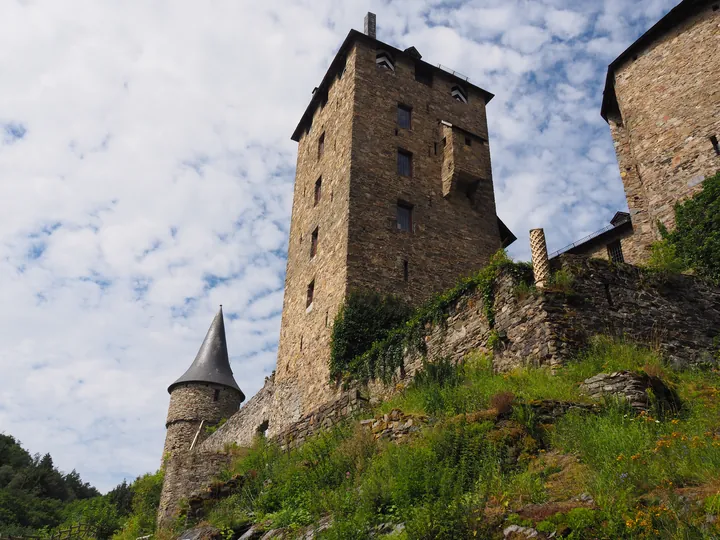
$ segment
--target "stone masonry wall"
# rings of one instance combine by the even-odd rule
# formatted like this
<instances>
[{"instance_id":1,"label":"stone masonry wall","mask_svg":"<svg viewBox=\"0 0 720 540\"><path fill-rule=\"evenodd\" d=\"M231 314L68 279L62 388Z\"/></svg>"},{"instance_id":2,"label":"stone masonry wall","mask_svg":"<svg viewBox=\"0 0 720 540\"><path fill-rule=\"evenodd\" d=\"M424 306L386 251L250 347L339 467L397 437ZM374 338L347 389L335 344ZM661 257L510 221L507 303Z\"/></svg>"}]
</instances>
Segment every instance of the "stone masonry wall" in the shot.
<instances>
[{"instance_id":1,"label":"stone masonry wall","mask_svg":"<svg viewBox=\"0 0 720 540\"><path fill-rule=\"evenodd\" d=\"M703 179L720 170L720 156L716 155L710 140L711 135L720 138L720 18L716 2L706 1L698 14L659 38L649 47L615 70L615 91L622 118L610 118L610 125L635 231L635 249L627 251L626 261L636 263L647 260L649 246L657 237L655 226L657 219L670 228L674 225L673 204L692 195L700 189Z\"/></svg>"},{"instance_id":2,"label":"stone masonry wall","mask_svg":"<svg viewBox=\"0 0 720 540\"><path fill-rule=\"evenodd\" d=\"M163 454L163 460L179 452L187 452L203 420L208 425L216 424L223 419L229 419L238 412L240 404L240 397L237 391L223 386L208 384L194 383L175 387L171 394L166 426L167 434ZM206 432L201 429L196 444L200 443L204 440ZM219 391L218 401L214 401L215 390Z\"/></svg>"},{"instance_id":3,"label":"stone masonry wall","mask_svg":"<svg viewBox=\"0 0 720 540\"><path fill-rule=\"evenodd\" d=\"M409 57L396 57L394 71L377 67L375 60L378 50L368 43L356 44L355 70L356 82L350 198L348 276L348 287L367 288L399 296L416 305L433 295L454 285L459 277L478 271L501 246L497 220L490 163L485 98L479 91L468 87L468 103L457 102L451 95L451 89L457 83L439 73L434 74L432 87L415 80L415 61ZM455 177L461 173L478 184L470 198L466 189L447 189L447 195L443 196L443 177L448 175L447 166L453 168L445 182L448 186L459 187ZM404 231L397 228L397 202L412 206L412 231ZM398 149L412 153L412 169L410 177L398 174ZM411 121L409 130L398 126L398 104L411 108ZM405 278L404 265L406 261L408 270ZM451 129L440 121L452 124ZM466 135L471 144L466 146Z\"/></svg>"},{"instance_id":4,"label":"stone masonry wall","mask_svg":"<svg viewBox=\"0 0 720 540\"><path fill-rule=\"evenodd\" d=\"M265 385L247 402L243 406L236 414L231 417L200 445L199 450L203 452L221 452L225 449L226 445L233 444L243 447L250 446L254 438L264 426L267 421L266 433L271 434L270 421L275 400L274 376L265 379Z\"/></svg>"}]
</instances>

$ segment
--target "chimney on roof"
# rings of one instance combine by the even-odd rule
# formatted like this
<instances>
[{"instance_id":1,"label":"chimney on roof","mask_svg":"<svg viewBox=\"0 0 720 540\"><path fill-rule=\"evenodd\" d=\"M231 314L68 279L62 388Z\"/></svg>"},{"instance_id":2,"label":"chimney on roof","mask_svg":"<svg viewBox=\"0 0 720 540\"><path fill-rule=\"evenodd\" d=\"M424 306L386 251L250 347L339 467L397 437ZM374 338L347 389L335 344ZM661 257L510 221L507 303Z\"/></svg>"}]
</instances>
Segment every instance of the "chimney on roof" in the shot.
<instances>
[{"instance_id":1,"label":"chimney on roof","mask_svg":"<svg viewBox=\"0 0 720 540\"><path fill-rule=\"evenodd\" d=\"M368 12L364 19L364 33L370 37L376 39L376 16L374 13Z\"/></svg>"}]
</instances>

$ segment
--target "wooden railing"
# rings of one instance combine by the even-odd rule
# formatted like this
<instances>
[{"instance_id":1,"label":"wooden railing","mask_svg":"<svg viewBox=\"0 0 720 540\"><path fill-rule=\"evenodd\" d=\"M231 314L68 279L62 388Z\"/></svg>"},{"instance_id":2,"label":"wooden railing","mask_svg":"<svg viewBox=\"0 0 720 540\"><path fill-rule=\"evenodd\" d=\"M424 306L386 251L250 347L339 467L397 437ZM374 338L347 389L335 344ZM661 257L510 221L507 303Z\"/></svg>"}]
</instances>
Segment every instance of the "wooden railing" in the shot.
<instances>
[{"instance_id":1,"label":"wooden railing","mask_svg":"<svg viewBox=\"0 0 720 540\"><path fill-rule=\"evenodd\" d=\"M0 533L0 539L5 540L88 540L95 539L97 535L97 529L95 526L86 524L78 524L62 529L58 529L51 531L44 535L16 536L5 536Z\"/></svg>"}]
</instances>

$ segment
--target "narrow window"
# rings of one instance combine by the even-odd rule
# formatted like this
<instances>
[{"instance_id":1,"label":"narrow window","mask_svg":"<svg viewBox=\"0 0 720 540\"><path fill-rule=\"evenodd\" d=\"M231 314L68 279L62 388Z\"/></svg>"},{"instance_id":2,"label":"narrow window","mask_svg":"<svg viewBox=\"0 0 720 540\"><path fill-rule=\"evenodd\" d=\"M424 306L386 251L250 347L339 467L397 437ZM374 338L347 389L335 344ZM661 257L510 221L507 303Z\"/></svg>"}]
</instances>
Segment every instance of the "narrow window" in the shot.
<instances>
[{"instance_id":1,"label":"narrow window","mask_svg":"<svg viewBox=\"0 0 720 540\"><path fill-rule=\"evenodd\" d=\"M419 82L428 86L432 86L433 80L433 75L432 70L426 68L421 65L416 64L415 69L415 81Z\"/></svg>"},{"instance_id":2,"label":"narrow window","mask_svg":"<svg viewBox=\"0 0 720 540\"><path fill-rule=\"evenodd\" d=\"M411 108L404 105L399 104L397 108L397 121L398 127L405 129L411 129Z\"/></svg>"},{"instance_id":3,"label":"narrow window","mask_svg":"<svg viewBox=\"0 0 720 540\"><path fill-rule=\"evenodd\" d=\"M471 146L472 142L472 140L471 138L466 136L465 139L465 145L470 146Z\"/></svg>"},{"instance_id":4,"label":"narrow window","mask_svg":"<svg viewBox=\"0 0 720 540\"><path fill-rule=\"evenodd\" d=\"M314 193L314 206L316 206L319 202L321 198L322 192L322 177L319 177L315 184Z\"/></svg>"},{"instance_id":5,"label":"narrow window","mask_svg":"<svg viewBox=\"0 0 720 540\"><path fill-rule=\"evenodd\" d=\"M405 176L412 176L412 153L399 149L398 152L397 162L398 174Z\"/></svg>"},{"instance_id":6,"label":"narrow window","mask_svg":"<svg viewBox=\"0 0 720 540\"><path fill-rule=\"evenodd\" d=\"M608 255L612 262L617 263L623 263L624 259L620 240L617 240L607 245L607 249Z\"/></svg>"},{"instance_id":7,"label":"narrow window","mask_svg":"<svg viewBox=\"0 0 720 540\"><path fill-rule=\"evenodd\" d=\"M467 92L461 87L456 85L452 87L451 92L451 96L457 101L464 103L468 103Z\"/></svg>"},{"instance_id":8,"label":"narrow window","mask_svg":"<svg viewBox=\"0 0 720 540\"><path fill-rule=\"evenodd\" d=\"M215 389L214 391L213 398L213 402L217 402L219 399L220 393L220 389Z\"/></svg>"},{"instance_id":9,"label":"narrow window","mask_svg":"<svg viewBox=\"0 0 720 540\"><path fill-rule=\"evenodd\" d=\"M308 308L312 305L314 296L314 292L315 284L314 280L312 281L311 281L307 288L307 295L306 308Z\"/></svg>"},{"instance_id":10,"label":"narrow window","mask_svg":"<svg viewBox=\"0 0 720 540\"><path fill-rule=\"evenodd\" d=\"M446 147L447 143L447 139L444 137L442 140L443 147Z\"/></svg>"},{"instance_id":11,"label":"narrow window","mask_svg":"<svg viewBox=\"0 0 720 540\"><path fill-rule=\"evenodd\" d=\"M319 140L318 141L318 158L319 160L322 156L324 152L325 142L325 133L323 132L320 136Z\"/></svg>"},{"instance_id":12,"label":"narrow window","mask_svg":"<svg viewBox=\"0 0 720 540\"><path fill-rule=\"evenodd\" d=\"M394 71L394 62L388 52L381 51L376 54L376 63L377 67L384 69L391 70L389 71Z\"/></svg>"},{"instance_id":13,"label":"narrow window","mask_svg":"<svg viewBox=\"0 0 720 540\"><path fill-rule=\"evenodd\" d=\"M318 236L319 229L317 226L313 232L312 231L311 239L310 258L312 258L317 254Z\"/></svg>"},{"instance_id":14,"label":"narrow window","mask_svg":"<svg viewBox=\"0 0 720 540\"><path fill-rule=\"evenodd\" d=\"M409 265L408 260L404 260L403 263L403 278L405 282L408 282L409 278Z\"/></svg>"},{"instance_id":15,"label":"narrow window","mask_svg":"<svg viewBox=\"0 0 720 540\"><path fill-rule=\"evenodd\" d=\"M329 327L329 312L330 311L326 312L325 321L325 326L326 328Z\"/></svg>"},{"instance_id":16,"label":"narrow window","mask_svg":"<svg viewBox=\"0 0 720 540\"><path fill-rule=\"evenodd\" d=\"M710 139L711 143L716 154L716 155L720 155L720 145L716 136L711 136Z\"/></svg>"},{"instance_id":17,"label":"narrow window","mask_svg":"<svg viewBox=\"0 0 720 540\"><path fill-rule=\"evenodd\" d=\"M397 202L397 230L412 232L412 205L404 202Z\"/></svg>"},{"instance_id":18,"label":"narrow window","mask_svg":"<svg viewBox=\"0 0 720 540\"><path fill-rule=\"evenodd\" d=\"M437 142L434 142L434 154L437 155L438 146Z\"/></svg>"},{"instance_id":19,"label":"narrow window","mask_svg":"<svg viewBox=\"0 0 720 540\"><path fill-rule=\"evenodd\" d=\"M299 343L300 351L304 350L303 349L303 337L301 334L300 341L300 345Z\"/></svg>"}]
</instances>

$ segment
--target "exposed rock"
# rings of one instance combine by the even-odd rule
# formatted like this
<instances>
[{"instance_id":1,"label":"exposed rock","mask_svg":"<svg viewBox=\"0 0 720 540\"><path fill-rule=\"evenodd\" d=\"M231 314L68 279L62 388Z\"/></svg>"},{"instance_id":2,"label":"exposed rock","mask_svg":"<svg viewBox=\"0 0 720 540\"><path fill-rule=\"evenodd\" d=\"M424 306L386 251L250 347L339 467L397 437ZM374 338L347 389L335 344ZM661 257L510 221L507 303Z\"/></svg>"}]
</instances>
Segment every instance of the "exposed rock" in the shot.
<instances>
[{"instance_id":1,"label":"exposed rock","mask_svg":"<svg viewBox=\"0 0 720 540\"><path fill-rule=\"evenodd\" d=\"M179 536L177 540L212 540L219 539L221 536L219 530L211 526L199 526L185 531Z\"/></svg>"},{"instance_id":2,"label":"exposed rock","mask_svg":"<svg viewBox=\"0 0 720 540\"><path fill-rule=\"evenodd\" d=\"M538 531L532 528L528 527L524 527L517 525L512 525L507 527L503 530L503 534L506 539L511 540L516 540L532 538L540 538Z\"/></svg>"},{"instance_id":3,"label":"exposed rock","mask_svg":"<svg viewBox=\"0 0 720 540\"><path fill-rule=\"evenodd\" d=\"M601 373L585 380L580 388L592 398L599 399L605 396L614 396L624 398L634 409L647 411L651 404L647 389L651 389L654 395L659 402L671 410L678 410L680 405L679 399L675 392L671 389L659 378L629 371L620 371L609 373Z\"/></svg>"}]
</instances>

